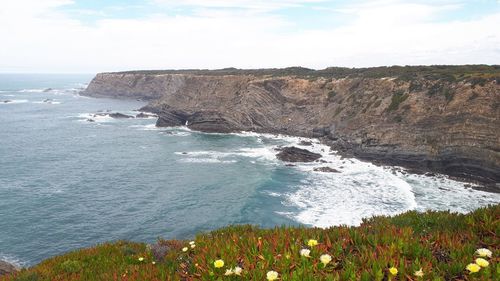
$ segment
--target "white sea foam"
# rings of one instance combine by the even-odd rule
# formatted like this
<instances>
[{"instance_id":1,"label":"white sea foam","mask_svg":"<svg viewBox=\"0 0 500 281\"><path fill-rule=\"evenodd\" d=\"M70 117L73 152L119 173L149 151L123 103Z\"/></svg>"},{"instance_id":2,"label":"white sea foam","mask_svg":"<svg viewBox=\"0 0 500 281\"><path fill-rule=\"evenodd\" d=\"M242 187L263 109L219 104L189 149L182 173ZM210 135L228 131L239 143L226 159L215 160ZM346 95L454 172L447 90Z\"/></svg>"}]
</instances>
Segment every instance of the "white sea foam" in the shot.
<instances>
[{"instance_id":1,"label":"white sea foam","mask_svg":"<svg viewBox=\"0 0 500 281\"><path fill-rule=\"evenodd\" d=\"M19 90L18 92L23 93L40 93L44 92L45 89L21 89L23 90Z\"/></svg>"},{"instance_id":2,"label":"white sea foam","mask_svg":"<svg viewBox=\"0 0 500 281\"><path fill-rule=\"evenodd\" d=\"M29 101L25 99L15 99L13 100L8 100L8 102L2 101L0 101L0 104L6 105L13 104L27 103Z\"/></svg>"},{"instance_id":3,"label":"white sea foam","mask_svg":"<svg viewBox=\"0 0 500 281\"><path fill-rule=\"evenodd\" d=\"M226 164L235 163L238 161L236 160L224 160L213 158L184 158L178 161L188 163L209 163Z\"/></svg>"},{"instance_id":4,"label":"white sea foam","mask_svg":"<svg viewBox=\"0 0 500 281\"><path fill-rule=\"evenodd\" d=\"M41 104L56 105L61 104L61 102L57 101L35 101L31 103L37 104Z\"/></svg>"},{"instance_id":5,"label":"white sea foam","mask_svg":"<svg viewBox=\"0 0 500 281\"><path fill-rule=\"evenodd\" d=\"M78 121L84 122L88 122L88 121L89 120L93 120L94 122L101 123L111 122L115 121L115 119L106 114L100 114L100 115L92 113L83 113L76 116L81 119ZM93 122L89 122L90 123L92 123Z\"/></svg>"},{"instance_id":6,"label":"white sea foam","mask_svg":"<svg viewBox=\"0 0 500 281\"><path fill-rule=\"evenodd\" d=\"M459 212L466 212L471 211L480 206L500 203L500 194L495 194L464 188L464 184L449 179L445 176L439 175L433 177L404 173L400 169L396 170L390 167L381 167L352 158L344 158L338 155L327 146L314 139L244 132L237 135L244 137L251 137L281 141L287 145L293 145L322 155L322 162L302 163L296 163L292 168L304 173L305 179L296 187L296 191L279 195L284 198L283 204L297 208L297 212L287 212L282 214L299 222L320 227L328 227L334 225L359 225L363 219L377 215L394 215L409 210L449 210ZM244 153L245 148L235 153L242 156L268 155L262 159L276 161L274 147L248 149L254 153ZM314 168L329 167L341 172L333 173L315 172ZM301 145L302 140L312 142L310 146ZM279 196L275 192L269 196Z\"/></svg>"},{"instance_id":7,"label":"white sea foam","mask_svg":"<svg viewBox=\"0 0 500 281\"><path fill-rule=\"evenodd\" d=\"M14 256L2 253L1 251L0 253L0 260L2 260L6 262L11 264L20 268L22 268L26 263L22 261Z\"/></svg>"},{"instance_id":8,"label":"white sea foam","mask_svg":"<svg viewBox=\"0 0 500 281\"><path fill-rule=\"evenodd\" d=\"M147 124L145 125L132 125L128 127L133 128L135 128L139 130L150 131L156 131L161 129L155 126L157 125L153 124Z\"/></svg>"}]
</instances>

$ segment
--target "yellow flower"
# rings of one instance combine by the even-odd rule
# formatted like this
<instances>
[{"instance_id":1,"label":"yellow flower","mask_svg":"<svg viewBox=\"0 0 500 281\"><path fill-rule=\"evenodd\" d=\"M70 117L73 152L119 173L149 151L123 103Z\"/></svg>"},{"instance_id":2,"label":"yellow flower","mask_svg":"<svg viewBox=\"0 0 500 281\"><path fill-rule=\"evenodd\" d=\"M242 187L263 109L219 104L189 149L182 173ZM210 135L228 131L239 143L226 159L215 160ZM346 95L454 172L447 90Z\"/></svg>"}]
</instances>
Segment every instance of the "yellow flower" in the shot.
<instances>
[{"instance_id":1,"label":"yellow flower","mask_svg":"<svg viewBox=\"0 0 500 281\"><path fill-rule=\"evenodd\" d=\"M422 272L422 268L418 269L420 270L414 272L414 276L419 277L423 277L424 275L423 270Z\"/></svg>"},{"instance_id":2,"label":"yellow flower","mask_svg":"<svg viewBox=\"0 0 500 281\"><path fill-rule=\"evenodd\" d=\"M270 271L266 273L267 280L271 281L276 280L277 280L279 275L278 272L274 271Z\"/></svg>"},{"instance_id":3,"label":"yellow flower","mask_svg":"<svg viewBox=\"0 0 500 281\"><path fill-rule=\"evenodd\" d=\"M480 266L475 263L471 263L467 265L466 268L470 273L474 273L478 272L481 268Z\"/></svg>"},{"instance_id":4,"label":"yellow flower","mask_svg":"<svg viewBox=\"0 0 500 281\"><path fill-rule=\"evenodd\" d=\"M227 276L229 276L233 274L233 273L232 269L227 269L224 275Z\"/></svg>"},{"instance_id":5,"label":"yellow flower","mask_svg":"<svg viewBox=\"0 0 500 281\"><path fill-rule=\"evenodd\" d=\"M332 258L329 254L324 254L320 256L320 261L324 264L325 268L327 264L331 262Z\"/></svg>"},{"instance_id":6,"label":"yellow flower","mask_svg":"<svg viewBox=\"0 0 500 281\"><path fill-rule=\"evenodd\" d=\"M390 273L395 276L396 274L397 276L398 272L397 268L393 267L392 266L389 270Z\"/></svg>"},{"instance_id":7,"label":"yellow flower","mask_svg":"<svg viewBox=\"0 0 500 281\"><path fill-rule=\"evenodd\" d=\"M224 265L224 261L221 259L217 260L214 262L214 267L219 268L223 267Z\"/></svg>"},{"instance_id":8,"label":"yellow flower","mask_svg":"<svg viewBox=\"0 0 500 281\"><path fill-rule=\"evenodd\" d=\"M187 252L189 250L187 249L189 248L186 247L182 248L183 253L184 252Z\"/></svg>"},{"instance_id":9,"label":"yellow flower","mask_svg":"<svg viewBox=\"0 0 500 281\"><path fill-rule=\"evenodd\" d=\"M310 250L308 249L301 249L300 251L300 255L306 257L310 257Z\"/></svg>"},{"instance_id":10,"label":"yellow flower","mask_svg":"<svg viewBox=\"0 0 500 281\"><path fill-rule=\"evenodd\" d=\"M482 248L481 248L476 250L476 254L480 256L481 257L486 257L491 258L492 256L492 251L488 250L490 249Z\"/></svg>"},{"instance_id":11,"label":"yellow flower","mask_svg":"<svg viewBox=\"0 0 500 281\"><path fill-rule=\"evenodd\" d=\"M240 276L242 272L242 268L238 266L236 266L233 271L234 273L235 274L239 276Z\"/></svg>"},{"instance_id":12,"label":"yellow flower","mask_svg":"<svg viewBox=\"0 0 500 281\"><path fill-rule=\"evenodd\" d=\"M318 241L313 239L311 239L308 241L308 245L309 247L313 247L317 245L318 245Z\"/></svg>"},{"instance_id":13,"label":"yellow flower","mask_svg":"<svg viewBox=\"0 0 500 281\"><path fill-rule=\"evenodd\" d=\"M477 258L475 261L475 263L481 267L487 267L489 266L489 262L486 260L482 258Z\"/></svg>"}]
</instances>

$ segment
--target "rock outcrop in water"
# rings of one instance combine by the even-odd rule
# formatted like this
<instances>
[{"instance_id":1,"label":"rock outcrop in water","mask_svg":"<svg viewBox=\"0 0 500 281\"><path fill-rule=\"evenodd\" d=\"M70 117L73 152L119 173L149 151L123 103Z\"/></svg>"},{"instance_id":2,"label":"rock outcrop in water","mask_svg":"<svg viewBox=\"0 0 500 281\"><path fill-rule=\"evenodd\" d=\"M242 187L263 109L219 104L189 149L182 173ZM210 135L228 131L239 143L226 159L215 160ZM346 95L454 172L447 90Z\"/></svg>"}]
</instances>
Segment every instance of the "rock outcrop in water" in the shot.
<instances>
[{"instance_id":1,"label":"rock outcrop in water","mask_svg":"<svg viewBox=\"0 0 500 281\"><path fill-rule=\"evenodd\" d=\"M376 162L444 173L454 176L475 180L495 186L500 180L500 66L437 66L433 67L400 67L357 69L331 68L319 71L297 68L269 70L167 71L145 71L98 74L83 93L85 95L140 99L150 101L149 105L142 109L159 115L157 126L187 126L192 129L208 132L219 132L250 131L320 138L341 153Z\"/></svg>"},{"instance_id":2,"label":"rock outcrop in water","mask_svg":"<svg viewBox=\"0 0 500 281\"><path fill-rule=\"evenodd\" d=\"M321 158L321 154L314 153L304 149L302 149L292 146L292 147L279 148L279 153L275 155L279 160L287 162L312 162L320 158Z\"/></svg>"}]
</instances>

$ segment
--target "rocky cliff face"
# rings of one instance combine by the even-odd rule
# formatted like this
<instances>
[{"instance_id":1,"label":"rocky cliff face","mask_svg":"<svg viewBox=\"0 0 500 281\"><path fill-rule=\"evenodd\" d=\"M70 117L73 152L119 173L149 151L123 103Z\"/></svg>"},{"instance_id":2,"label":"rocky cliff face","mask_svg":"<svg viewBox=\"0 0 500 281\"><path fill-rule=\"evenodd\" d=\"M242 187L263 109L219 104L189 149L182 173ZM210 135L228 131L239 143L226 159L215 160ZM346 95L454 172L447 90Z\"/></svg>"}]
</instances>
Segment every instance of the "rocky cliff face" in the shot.
<instances>
[{"instance_id":1,"label":"rocky cliff face","mask_svg":"<svg viewBox=\"0 0 500 281\"><path fill-rule=\"evenodd\" d=\"M184 72L180 73L110 73L98 74L83 93L90 96L102 96L141 99L151 101L144 109L159 114L157 126L178 126L187 124L191 129L212 132L255 131L321 138L339 151L372 161L440 172L455 176L476 180L495 186L500 180L500 79L469 80L451 81L418 77L411 79L402 79L394 77L373 78L359 77L300 77L288 75L277 76L249 74L217 75Z\"/></svg>"}]
</instances>

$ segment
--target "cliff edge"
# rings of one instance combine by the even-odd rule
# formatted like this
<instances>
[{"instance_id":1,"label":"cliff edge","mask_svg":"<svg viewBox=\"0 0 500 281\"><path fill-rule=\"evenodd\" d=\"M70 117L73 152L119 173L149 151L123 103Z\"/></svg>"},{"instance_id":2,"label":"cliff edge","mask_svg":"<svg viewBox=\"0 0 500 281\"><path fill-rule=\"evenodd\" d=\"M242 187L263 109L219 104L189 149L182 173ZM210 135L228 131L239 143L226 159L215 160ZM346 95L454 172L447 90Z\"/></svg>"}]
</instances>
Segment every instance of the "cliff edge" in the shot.
<instances>
[{"instance_id":1,"label":"cliff edge","mask_svg":"<svg viewBox=\"0 0 500 281\"><path fill-rule=\"evenodd\" d=\"M483 183L498 191L500 180L500 66L431 66L427 67L388 67L359 69L333 68L318 71L302 68L251 70L226 69L222 70L138 71L97 74L82 95L140 99L150 101L144 109L159 115L157 126L187 126L192 129L208 132L250 131L320 138L339 152L375 162L437 172Z\"/></svg>"}]
</instances>

